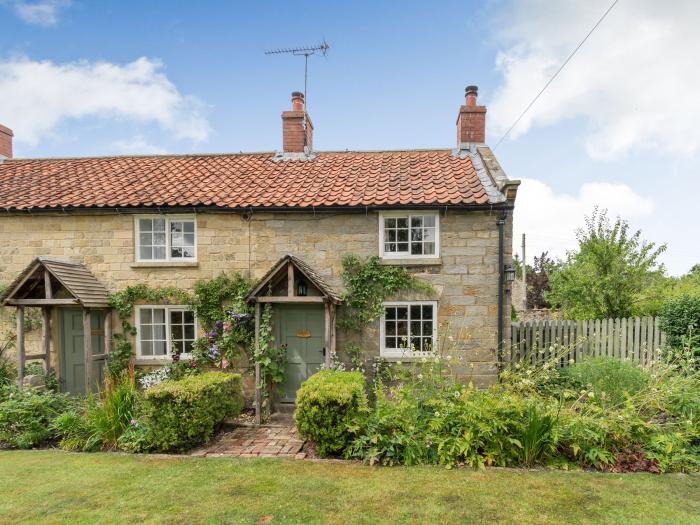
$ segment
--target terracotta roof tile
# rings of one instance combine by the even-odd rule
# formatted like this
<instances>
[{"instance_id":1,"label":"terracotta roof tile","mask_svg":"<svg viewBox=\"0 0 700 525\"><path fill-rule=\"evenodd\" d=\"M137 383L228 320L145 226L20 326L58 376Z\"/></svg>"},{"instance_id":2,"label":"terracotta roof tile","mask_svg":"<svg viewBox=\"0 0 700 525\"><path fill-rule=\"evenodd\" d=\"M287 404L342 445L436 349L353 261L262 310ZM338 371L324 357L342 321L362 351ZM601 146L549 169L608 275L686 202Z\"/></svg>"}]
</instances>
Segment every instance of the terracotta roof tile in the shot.
<instances>
[{"instance_id":1,"label":"terracotta roof tile","mask_svg":"<svg viewBox=\"0 0 700 525\"><path fill-rule=\"evenodd\" d=\"M473 205L493 203L494 187L487 188L468 155L455 156L451 150L417 150L411 151L357 152L318 152L312 160L281 160L270 153L172 156L144 156L58 159L11 159L0 163L0 208L9 209L96 207L169 206L215 206L227 208L285 207L296 208L335 206L429 205Z\"/></svg>"}]
</instances>

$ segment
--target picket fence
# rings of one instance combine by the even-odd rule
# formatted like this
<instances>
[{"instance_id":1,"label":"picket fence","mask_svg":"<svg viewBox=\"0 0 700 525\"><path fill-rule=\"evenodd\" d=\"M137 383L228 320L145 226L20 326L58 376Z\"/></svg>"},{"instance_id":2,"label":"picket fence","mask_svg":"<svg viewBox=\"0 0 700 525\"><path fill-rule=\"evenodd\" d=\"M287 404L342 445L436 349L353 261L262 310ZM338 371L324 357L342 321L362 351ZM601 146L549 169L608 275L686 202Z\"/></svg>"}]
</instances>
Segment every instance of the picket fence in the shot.
<instances>
[{"instance_id":1,"label":"picket fence","mask_svg":"<svg viewBox=\"0 0 700 525\"><path fill-rule=\"evenodd\" d=\"M545 362L556 356L559 366L565 366L589 356L605 356L632 361L645 366L655 359L656 351L665 344L665 334L659 329L659 319L654 317L590 320L554 320L511 323L510 362L519 362L526 359L533 363Z\"/></svg>"}]
</instances>

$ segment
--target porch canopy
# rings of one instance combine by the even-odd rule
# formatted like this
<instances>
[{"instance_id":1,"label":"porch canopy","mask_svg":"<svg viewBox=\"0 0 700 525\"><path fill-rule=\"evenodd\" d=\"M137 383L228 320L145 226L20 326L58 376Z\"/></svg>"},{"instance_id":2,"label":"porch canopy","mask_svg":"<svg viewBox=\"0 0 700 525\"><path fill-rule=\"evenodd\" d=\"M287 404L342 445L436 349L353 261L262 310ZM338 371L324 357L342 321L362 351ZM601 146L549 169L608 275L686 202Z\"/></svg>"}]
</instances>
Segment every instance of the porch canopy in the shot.
<instances>
[{"instance_id":1,"label":"porch canopy","mask_svg":"<svg viewBox=\"0 0 700 525\"><path fill-rule=\"evenodd\" d=\"M261 309L261 305L265 303L282 304L324 304L325 331L324 335L325 359L326 366L330 366L331 356L335 353L336 341L335 319L337 306L341 303L341 296L329 285L306 263L292 254L286 254L259 280L246 297L246 301L255 304L255 344L256 352L259 347L259 340ZM256 375L256 423L260 423L261 407L260 364L256 363L255 371Z\"/></svg>"},{"instance_id":2,"label":"porch canopy","mask_svg":"<svg viewBox=\"0 0 700 525\"><path fill-rule=\"evenodd\" d=\"M105 355L93 355L92 348L91 309L110 309L108 291L84 265L78 263L44 257L36 257L0 295L0 306L15 306L17 310L17 334L16 345L18 377L19 388L23 384L25 360L44 359L46 371L50 371L51 331L51 308L59 306L81 306L83 310L85 373L86 385L91 385L93 377L93 361L105 358L108 352L111 335L111 324L110 315L105 315L104 327L105 337ZM26 355L24 337L24 307L40 307L42 311L42 354Z\"/></svg>"}]
</instances>

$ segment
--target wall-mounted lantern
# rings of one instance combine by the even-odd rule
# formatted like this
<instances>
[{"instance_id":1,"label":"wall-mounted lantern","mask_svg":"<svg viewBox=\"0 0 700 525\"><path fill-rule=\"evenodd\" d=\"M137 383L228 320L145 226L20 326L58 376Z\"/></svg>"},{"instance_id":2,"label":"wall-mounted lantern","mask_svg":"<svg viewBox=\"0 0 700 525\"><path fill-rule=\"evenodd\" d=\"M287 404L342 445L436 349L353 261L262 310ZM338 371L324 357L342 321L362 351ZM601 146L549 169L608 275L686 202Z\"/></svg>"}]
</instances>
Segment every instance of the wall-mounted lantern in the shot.
<instances>
[{"instance_id":1,"label":"wall-mounted lantern","mask_svg":"<svg viewBox=\"0 0 700 525\"><path fill-rule=\"evenodd\" d=\"M506 286L509 287L515 279L515 270L511 264L506 264L504 267L504 275Z\"/></svg>"},{"instance_id":2,"label":"wall-mounted lantern","mask_svg":"<svg viewBox=\"0 0 700 525\"><path fill-rule=\"evenodd\" d=\"M297 296L302 296L302 297L307 295L308 289L307 285L301 277L298 281L297 286Z\"/></svg>"}]
</instances>

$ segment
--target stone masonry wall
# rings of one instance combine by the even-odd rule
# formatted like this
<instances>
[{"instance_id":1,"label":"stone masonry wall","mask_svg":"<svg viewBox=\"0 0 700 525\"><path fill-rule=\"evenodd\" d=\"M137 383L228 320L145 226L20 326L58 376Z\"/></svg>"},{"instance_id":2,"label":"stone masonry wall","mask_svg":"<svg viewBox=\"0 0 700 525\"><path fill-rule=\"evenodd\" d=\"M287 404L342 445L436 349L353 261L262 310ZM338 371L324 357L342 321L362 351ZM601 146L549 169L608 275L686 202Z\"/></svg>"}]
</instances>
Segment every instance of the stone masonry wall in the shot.
<instances>
[{"instance_id":1,"label":"stone masonry wall","mask_svg":"<svg viewBox=\"0 0 700 525\"><path fill-rule=\"evenodd\" d=\"M8 284L37 255L69 259L84 263L111 292L132 284L147 283L152 286L176 286L190 290L198 279L213 277L221 272L238 272L253 279L261 278L279 258L288 253L295 254L307 262L332 286L342 290L342 255L349 253L363 256L378 255L378 213L371 212L351 214L254 213L249 221L235 213L200 213L197 217L198 263L190 266L148 265L134 262L134 214L34 214L0 216L0 284ZM441 258L437 263L407 267L435 287L434 297L410 293L397 299L438 299L441 343L463 358L462 373L478 384L488 384L496 379L495 353L497 333L498 243L497 213L448 211L440 216ZM359 335L338 332L338 350L343 356L343 346L351 342L359 342L369 357L379 356L379 327L377 322ZM506 262L511 256L512 220L508 219L506 231ZM27 353L38 351L38 336L28 336ZM5 311L0 318L0 338L10 326ZM507 303L503 313L509 319L511 307ZM115 318L115 330L120 326Z\"/></svg>"}]
</instances>

